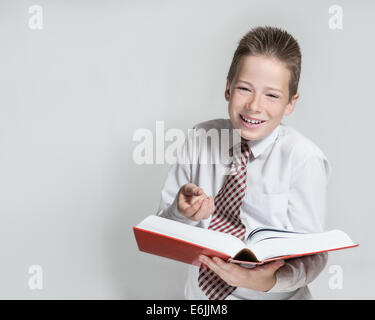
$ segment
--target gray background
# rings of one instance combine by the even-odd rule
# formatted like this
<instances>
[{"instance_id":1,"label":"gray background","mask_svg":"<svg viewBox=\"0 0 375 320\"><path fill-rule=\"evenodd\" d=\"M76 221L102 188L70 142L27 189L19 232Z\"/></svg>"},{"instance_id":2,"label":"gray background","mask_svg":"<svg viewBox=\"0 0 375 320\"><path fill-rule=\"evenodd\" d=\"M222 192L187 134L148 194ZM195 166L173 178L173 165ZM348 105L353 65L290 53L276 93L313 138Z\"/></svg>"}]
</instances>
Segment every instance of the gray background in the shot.
<instances>
[{"instance_id":1,"label":"gray background","mask_svg":"<svg viewBox=\"0 0 375 320\"><path fill-rule=\"evenodd\" d=\"M259 25L270 25L284 28L294 35L301 45L303 58L299 100L295 112L284 120L320 146L330 160L333 170L329 188L327 228L344 229L361 247L331 254L327 267L311 286L314 296L321 299L372 298L374 251L374 178L373 123L375 114L373 79L375 48L372 41L375 24L373 17L375 6L371 1L160 1L8 1L0 0L0 232L0 298L37 299L170 299L183 298L186 265L158 257L138 252L131 228L146 216L156 212L168 165L136 165L131 157L137 142L133 141L133 132L142 127L155 132L155 120L164 121L166 128L186 129L201 121L228 116L224 95L225 77L238 41L250 28ZM30 5L42 5L44 26L42 30L31 30L28 26ZM330 5L342 5L344 30L331 30L328 26ZM43 290L30 290L28 268L32 265L41 265L43 269ZM339 265L343 271L343 289L329 289L330 265Z\"/></svg>"}]
</instances>

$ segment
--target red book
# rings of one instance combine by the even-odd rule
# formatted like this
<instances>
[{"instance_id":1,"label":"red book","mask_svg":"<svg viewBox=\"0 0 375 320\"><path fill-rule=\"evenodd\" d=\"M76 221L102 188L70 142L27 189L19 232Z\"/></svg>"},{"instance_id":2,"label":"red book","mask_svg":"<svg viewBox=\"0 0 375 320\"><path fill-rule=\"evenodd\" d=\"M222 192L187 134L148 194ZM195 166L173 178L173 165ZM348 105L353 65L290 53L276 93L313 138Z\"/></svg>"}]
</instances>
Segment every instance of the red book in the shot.
<instances>
[{"instance_id":1,"label":"red book","mask_svg":"<svg viewBox=\"0 0 375 320\"><path fill-rule=\"evenodd\" d=\"M358 246L349 237L346 233L340 230L335 230L319 233L303 233L267 227L254 229L245 241L229 234L193 226L157 216L149 216L133 228L139 250L160 256L199 266L198 255L203 254L212 257L216 256L228 261L250 267L280 259L287 259Z\"/></svg>"}]
</instances>

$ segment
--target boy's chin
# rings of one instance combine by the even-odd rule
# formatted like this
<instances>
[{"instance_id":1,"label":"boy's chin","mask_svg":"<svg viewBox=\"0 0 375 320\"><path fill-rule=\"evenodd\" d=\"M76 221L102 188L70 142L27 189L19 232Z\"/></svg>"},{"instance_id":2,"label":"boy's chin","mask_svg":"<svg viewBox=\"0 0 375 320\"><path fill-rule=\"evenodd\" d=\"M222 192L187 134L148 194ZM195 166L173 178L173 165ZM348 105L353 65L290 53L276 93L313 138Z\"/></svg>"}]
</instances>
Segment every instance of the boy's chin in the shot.
<instances>
[{"instance_id":1,"label":"boy's chin","mask_svg":"<svg viewBox=\"0 0 375 320\"><path fill-rule=\"evenodd\" d=\"M254 141L259 140L263 138L269 134L270 133L265 130L260 130L262 129L256 130L249 130L241 128L241 137L246 140L249 140Z\"/></svg>"},{"instance_id":2,"label":"boy's chin","mask_svg":"<svg viewBox=\"0 0 375 320\"><path fill-rule=\"evenodd\" d=\"M263 138L265 135L258 134L254 133L250 134L245 132L242 132L245 130L241 130L241 136L243 139L251 141L255 141Z\"/></svg>"}]
</instances>

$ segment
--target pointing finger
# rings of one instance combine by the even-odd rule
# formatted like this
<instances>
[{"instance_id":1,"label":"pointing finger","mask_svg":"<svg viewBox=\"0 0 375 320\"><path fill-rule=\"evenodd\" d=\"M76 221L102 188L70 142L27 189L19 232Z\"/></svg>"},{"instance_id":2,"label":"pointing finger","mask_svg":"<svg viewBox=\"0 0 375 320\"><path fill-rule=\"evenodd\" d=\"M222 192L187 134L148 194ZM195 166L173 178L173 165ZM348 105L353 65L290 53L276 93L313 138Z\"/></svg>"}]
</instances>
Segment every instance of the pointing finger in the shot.
<instances>
[{"instance_id":1,"label":"pointing finger","mask_svg":"<svg viewBox=\"0 0 375 320\"><path fill-rule=\"evenodd\" d=\"M199 209L194 215L192 218L193 220L198 221L208 218L210 214L211 214L209 210L210 208L210 201L208 197L204 199L203 200Z\"/></svg>"},{"instance_id":2,"label":"pointing finger","mask_svg":"<svg viewBox=\"0 0 375 320\"><path fill-rule=\"evenodd\" d=\"M183 189L182 192L184 195L191 196L195 195L198 196L202 194L203 192L203 190L195 184L189 183L190 184L186 184Z\"/></svg>"},{"instance_id":3,"label":"pointing finger","mask_svg":"<svg viewBox=\"0 0 375 320\"><path fill-rule=\"evenodd\" d=\"M193 216L200 208L202 204L203 200L202 198L191 205L185 205L187 206L183 209L184 211L186 216L189 217Z\"/></svg>"}]
</instances>

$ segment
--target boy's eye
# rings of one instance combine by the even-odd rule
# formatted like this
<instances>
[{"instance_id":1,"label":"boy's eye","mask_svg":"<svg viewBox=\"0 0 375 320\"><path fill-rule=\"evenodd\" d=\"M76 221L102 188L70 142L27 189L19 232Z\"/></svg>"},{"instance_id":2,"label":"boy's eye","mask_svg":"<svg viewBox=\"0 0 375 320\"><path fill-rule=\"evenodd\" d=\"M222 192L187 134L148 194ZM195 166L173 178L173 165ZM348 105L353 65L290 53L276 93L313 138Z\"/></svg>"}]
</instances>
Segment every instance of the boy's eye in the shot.
<instances>
[{"instance_id":1,"label":"boy's eye","mask_svg":"<svg viewBox=\"0 0 375 320\"><path fill-rule=\"evenodd\" d=\"M238 89L245 91L251 91L247 88L243 87L238 87Z\"/></svg>"},{"instance_id":2,"label":"boy's eye","mask_svg":"<svg viewBox=\"0 0 375 320\"><path fill-rule=\"evenodd\" d=\"M266 95L269 96L269 97L277 99L278 97L278 96L271 94Z\"/></svg>"}]
</instances>

